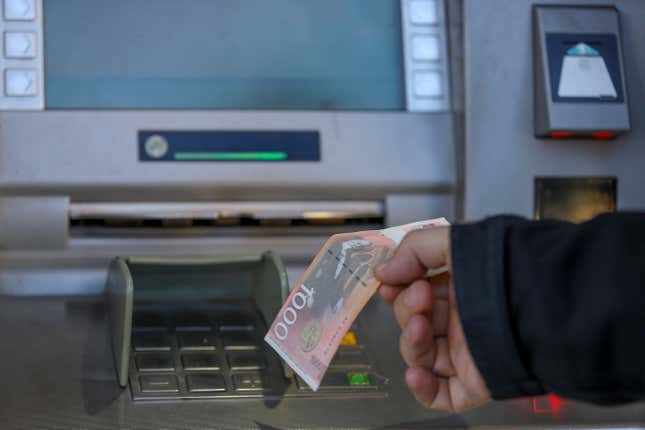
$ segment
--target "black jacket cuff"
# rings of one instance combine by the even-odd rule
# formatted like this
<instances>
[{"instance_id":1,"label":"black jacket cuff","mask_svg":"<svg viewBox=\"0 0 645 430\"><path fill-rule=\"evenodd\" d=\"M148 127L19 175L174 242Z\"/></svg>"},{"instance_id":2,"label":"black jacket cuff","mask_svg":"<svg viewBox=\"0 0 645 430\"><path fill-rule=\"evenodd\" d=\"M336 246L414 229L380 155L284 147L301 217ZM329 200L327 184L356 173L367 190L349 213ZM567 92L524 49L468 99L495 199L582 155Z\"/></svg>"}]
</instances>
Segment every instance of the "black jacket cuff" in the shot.
<instances>
[{"instance_id":1,"label":"black jacket cuff","mask_svg":"<svg viewBox=\"0 0 645 430\"><path fill-rule=\"evenodd\" d=\"M506 232L509 226L524 220L514 217L496 217L477 224L452 226L451 233L453 277L460 317L470 352L494 399L500 400L517 397L543 394L544 390L537 379L529 371L523 362L514 332L508 302L505 249L506 239Z\"/></svg>"}]
</instances>

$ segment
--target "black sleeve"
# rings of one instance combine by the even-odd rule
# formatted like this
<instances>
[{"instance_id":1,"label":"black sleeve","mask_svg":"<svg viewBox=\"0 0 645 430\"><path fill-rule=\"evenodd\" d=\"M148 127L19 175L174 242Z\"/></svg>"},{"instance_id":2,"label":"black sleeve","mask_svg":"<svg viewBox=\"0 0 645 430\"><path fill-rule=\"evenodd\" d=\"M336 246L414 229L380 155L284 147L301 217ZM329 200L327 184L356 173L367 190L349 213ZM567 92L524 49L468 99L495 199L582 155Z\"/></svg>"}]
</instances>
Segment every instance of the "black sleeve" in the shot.
<instances>
[{"instance_id":1,"label":"black sleeve","mask_svg":"<svg viewBox=\"0 0 645 430\"><path fill-rule=\"evenodd\" d=\"M598 403L611 404L645 399L645 214L608 214L583 224L552 221L529 221L514 217L495 217L476 224L454 226L451 233L453 274L460 316L470 350L494 398L503 399L552 392L566 397Z\"/></svg>"}]
</instances>

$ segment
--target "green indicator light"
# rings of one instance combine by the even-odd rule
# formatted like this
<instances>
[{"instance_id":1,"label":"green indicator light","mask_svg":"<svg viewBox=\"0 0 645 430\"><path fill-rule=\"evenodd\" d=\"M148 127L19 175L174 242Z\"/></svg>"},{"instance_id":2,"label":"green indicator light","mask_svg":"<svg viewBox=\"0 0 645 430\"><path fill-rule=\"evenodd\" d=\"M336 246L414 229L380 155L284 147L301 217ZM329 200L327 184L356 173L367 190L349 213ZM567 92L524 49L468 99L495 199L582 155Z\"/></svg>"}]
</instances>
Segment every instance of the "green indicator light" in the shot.
<instances>
[{"instance_id":1,"label":"green indicator light","mask_svg":"<svg viewBox=\"0 0 645 430\"><path fill-rule=\"evenodd\" d=\"M285 152L179 152L174 154L174 160L192 160L199 161L203 160L224 161L275 161L286 160L289 155Z\"/></svg>"},{"instance_id":2,"label":"green indicator light","mask_svg":"<svg viewBox=\"0 0 645 430\"><path fill-rule=\"evenodd\" d=\"M347 373L348 382L350 386L366 386L371 385L371 381L368 373Z\"/></svg>"}]
</instances>

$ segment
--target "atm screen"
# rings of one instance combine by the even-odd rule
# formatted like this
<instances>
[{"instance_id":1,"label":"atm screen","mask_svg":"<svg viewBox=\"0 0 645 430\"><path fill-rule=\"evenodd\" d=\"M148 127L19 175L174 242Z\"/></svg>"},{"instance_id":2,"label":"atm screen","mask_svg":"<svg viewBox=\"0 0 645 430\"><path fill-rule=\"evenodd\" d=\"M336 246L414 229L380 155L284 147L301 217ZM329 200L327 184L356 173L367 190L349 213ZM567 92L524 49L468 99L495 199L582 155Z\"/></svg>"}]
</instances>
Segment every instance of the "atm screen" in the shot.
<instances>
[{"instance_id":1,"label":"atm screen","mask_svg":"<svg viewBox=\"0 0 645 430\"><path fill-rule=\"evenodd\" d=\"M168 0L44 0L46 109L234 109L405 110L405 85L402 40L401 6L399 0L272 0L196 0L179 2Z\"/></svg>"},{"instance_id":2,"label":"atm screen","mask_svg":"<svg viewBox=\"0 0 645 430\"><path fill-rule=\"evenodd\" d=\"M616 200L617 178L563 178L535 178L535 218L539 220L546 219L556 219L574 222L583 222L603 213L616 211Z\"/></svg>"}]
</instances>

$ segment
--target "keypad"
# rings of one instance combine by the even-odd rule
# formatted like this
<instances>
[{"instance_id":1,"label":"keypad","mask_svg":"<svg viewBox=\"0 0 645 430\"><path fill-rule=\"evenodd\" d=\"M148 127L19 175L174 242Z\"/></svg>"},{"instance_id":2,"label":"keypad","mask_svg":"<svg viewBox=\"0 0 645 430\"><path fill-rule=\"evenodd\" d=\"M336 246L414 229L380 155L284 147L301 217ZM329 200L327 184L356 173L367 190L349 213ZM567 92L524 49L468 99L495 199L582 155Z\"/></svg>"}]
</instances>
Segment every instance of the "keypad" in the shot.
<instances>
[{"instance_id":1,"label":"keypad","mask_svg":"<svg viewBox=\"0 0 645 430\"><path fill-rule=\"evenodd\" d=\"M216 308L211 312L200 310L164 311L163 307L155 308L142 306L134 312L131 345L130 382L133 398L139 400L173 399L262 398L269 396L297 396L302 397L333 396L337 393L371 397L383 395L376 373L357 327L353 326L342 341L318 392L311 391L302 380L285 378L284 370L276 354L264 343L263 336L267 330L261 317L246 311L223 313Z\"/></svg>"},{"instance_id":2,"label":"keypad","mask_svg":"<svg viewBox=\"0 0 645 430\"><path fill-rule=\"evenodd\" d=\"M264 395L281 384L286 384L283 370L276 355L272 355L264 344L262 336L267 329L258 329L264 324L258 316L244 311L223 313L216 308L211 311L185 309L181 311L165 310L162 306L154 307L141 306L134 311L133 322L130 375L131 388L135 400L156 398L171 399L194 398L243 397Z\"/></svg>"}]
</instances>

